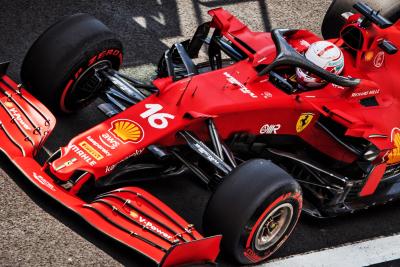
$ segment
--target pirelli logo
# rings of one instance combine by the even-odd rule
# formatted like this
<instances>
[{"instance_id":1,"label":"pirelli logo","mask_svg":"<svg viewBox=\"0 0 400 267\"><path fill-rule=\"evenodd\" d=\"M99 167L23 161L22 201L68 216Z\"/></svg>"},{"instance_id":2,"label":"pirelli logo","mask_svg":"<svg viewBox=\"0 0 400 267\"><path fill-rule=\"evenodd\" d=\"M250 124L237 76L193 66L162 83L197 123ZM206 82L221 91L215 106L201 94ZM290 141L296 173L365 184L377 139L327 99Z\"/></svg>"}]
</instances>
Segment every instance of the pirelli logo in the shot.
<instances>
[{"instance_id":1,"label":"pirelli logo","mask_svg":"<svg viewBox=\"0 0 400 267\"><path fill-rule=\"evenodd\" d=\"M99 161L100 160L104 158L102 154L101 154L93 147L85 141L83 141L78 145L83 149L90 155L95 159Z\"/></svg>"}]
</instances>

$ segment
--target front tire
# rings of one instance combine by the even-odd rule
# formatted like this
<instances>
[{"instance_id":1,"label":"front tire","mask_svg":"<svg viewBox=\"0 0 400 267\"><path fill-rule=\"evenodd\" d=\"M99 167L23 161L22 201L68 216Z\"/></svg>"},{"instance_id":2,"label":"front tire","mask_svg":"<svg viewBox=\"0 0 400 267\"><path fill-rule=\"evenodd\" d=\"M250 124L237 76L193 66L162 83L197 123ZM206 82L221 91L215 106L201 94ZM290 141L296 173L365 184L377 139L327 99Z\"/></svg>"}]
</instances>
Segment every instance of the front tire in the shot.
<instances>
[{"instance_id":1,"label":"front tire","mask_svg":"<svg viewBox=\"0 0 400 267\"><path fill-rule=\"evenodd\" d=\"M206 233L211 235L222 234L222 249L235 258L240 264L252 264L260 262L266 259L274 253L286 240L296 225L302 209L302 196L300 186L290 175L270 161L258 159L248 161L241 165L225 178L224 182L220 185L210 199L204 215L203 222Z\"/></svg>"},{"instance_id":2,"label":"front tire","mask_svg":"<svg viewBox=\"0 0 400 267\"><path fill-rule=\"evenodd\" d=\"M21 69L21 78L24 85L30 91L42 102L53 111L67 113L78 111L92 102L99 94L103 87L102 79L96 75L96 68L108 67L118 70L122 62L122 44L110 29L97 19L87 14L76 14L64 18L47 29L32 45L24 59Z\"/></svg>"}]
</instances>

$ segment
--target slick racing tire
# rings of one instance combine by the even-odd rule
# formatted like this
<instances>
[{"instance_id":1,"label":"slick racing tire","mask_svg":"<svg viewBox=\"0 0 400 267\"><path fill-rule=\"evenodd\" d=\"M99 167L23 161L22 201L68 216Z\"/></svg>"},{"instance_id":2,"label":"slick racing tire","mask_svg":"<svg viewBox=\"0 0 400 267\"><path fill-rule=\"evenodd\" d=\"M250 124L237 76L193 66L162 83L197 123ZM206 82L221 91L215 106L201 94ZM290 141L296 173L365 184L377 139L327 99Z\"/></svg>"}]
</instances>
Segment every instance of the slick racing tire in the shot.
<instances>
[{"instance_id":1,"label":"slick racing tire","mask_svg":"<svg viewBox=\"0 0 400 267\"><path fill-rule=\"evenodd\" d=\"M77 111L91 103L99 94L104 87L104 83L95 70L108 67L118 70L122 62L122 44L110 29L97 19L87 14L76 14L62 19L46 30L32 45L24 59L21 70L21 77L23 85L35 95L38 99L55 112L69 113Z\"/></svg>"},{"instance_id":2,"label":"slick racing tire","mask_svg":"<svg viewBox=\"0 0 400 267\"><path fill-rule=\"evenodd\" d=\"M357 0L333 0L333 1L328 10L323 21L322 28L322 34L325 39L330 39L338 37L341 29L345 22L341 15L345 12L351 12L355 13L358 12L353 9L353 5L361 1ZM400 0L365 0L361 2L366 3L376 10L381 10L380 14L382 15L394 23L400 18Z\"/></svg>"},{"instance_id":3,"label":"slick racing tire","mask_svg":"<svg viewBox=\"0 0 400 267\"><path fill-rule=\"evenodd\" d=\"M270 161L259 159L255 159L245 162L228 175L209 200L203 219L203 226L206 233L210 235L222 234L222 249L233 257L241 264L252 264L260 262L272 255L286 240L296 225L302 208L302 195L300 186L290 175Z\"/></svg>"}]
</instances>

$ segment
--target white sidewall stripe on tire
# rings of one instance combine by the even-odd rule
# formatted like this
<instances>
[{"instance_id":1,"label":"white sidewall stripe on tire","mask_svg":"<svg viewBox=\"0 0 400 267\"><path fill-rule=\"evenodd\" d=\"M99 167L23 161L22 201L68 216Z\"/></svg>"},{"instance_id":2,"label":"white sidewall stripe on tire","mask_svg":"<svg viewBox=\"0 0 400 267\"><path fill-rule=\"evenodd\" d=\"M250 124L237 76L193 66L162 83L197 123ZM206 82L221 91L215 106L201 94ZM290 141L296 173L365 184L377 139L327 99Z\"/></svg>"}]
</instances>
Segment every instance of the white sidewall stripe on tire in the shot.
<instances>
[{"instance_id":1,"label":"white sidewall stripe on tire","mask_svg":"<svg viewBox=\"0 0 400 267\"><path fill-rule=\"evenodd\" d=\"M355 267L366 266L389 261L400 259L400 234L399 234L387 237L383 237L341 246L303 254L295 255L285 258L273 260L258 266L267 267L303 267L321 266L328 267L332 266L351 267Z\"/></svg>"}]
</instances>

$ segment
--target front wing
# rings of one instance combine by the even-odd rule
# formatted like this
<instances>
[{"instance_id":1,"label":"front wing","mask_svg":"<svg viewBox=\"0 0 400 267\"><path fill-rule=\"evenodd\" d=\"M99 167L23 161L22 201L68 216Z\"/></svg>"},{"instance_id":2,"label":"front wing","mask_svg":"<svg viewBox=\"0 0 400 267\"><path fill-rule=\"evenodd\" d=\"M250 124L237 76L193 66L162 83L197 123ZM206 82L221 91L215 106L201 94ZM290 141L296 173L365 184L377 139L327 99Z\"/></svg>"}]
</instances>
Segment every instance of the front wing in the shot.
<instances>
[{"instance_id":1,"label":"front wing","mask_svg":"<svg viewBox=\"0 0 400 267\"><path fill-rule=\"evenodd\" d=\"M88 203L57 184L44 170L45 168L35 161L34 157L55 126L55 118L44 106L26 91L20 88L8 77L0 74L0 123L0 148L18 169L35 185L45 193L80 216L91 225L103 233L135 250L149 258L160 266L175 266L183 264L201 262L214 262L219 252L220 236L205 238L187 222L161 201L147 192L137 187L125 187L102 194Z\"/></svg>"}]
</instances>

